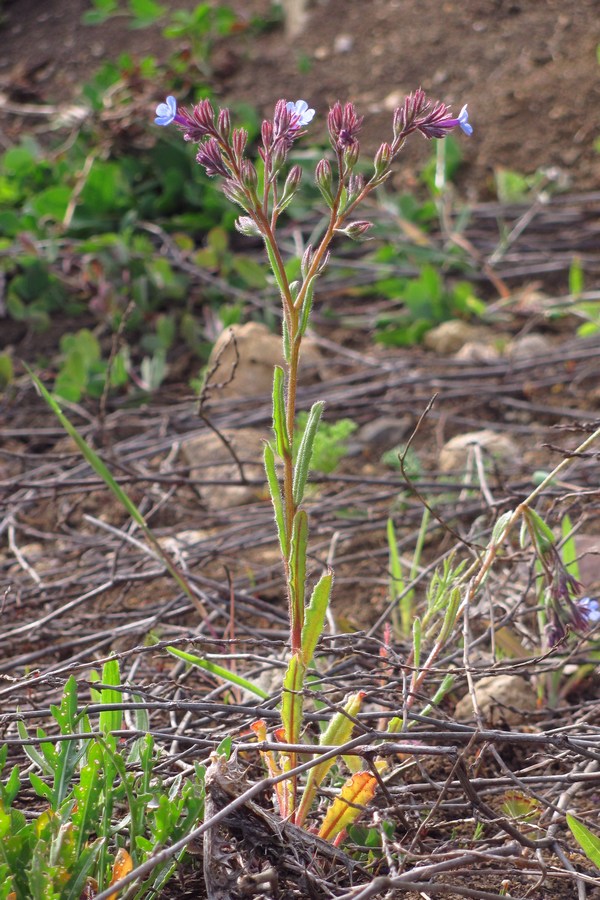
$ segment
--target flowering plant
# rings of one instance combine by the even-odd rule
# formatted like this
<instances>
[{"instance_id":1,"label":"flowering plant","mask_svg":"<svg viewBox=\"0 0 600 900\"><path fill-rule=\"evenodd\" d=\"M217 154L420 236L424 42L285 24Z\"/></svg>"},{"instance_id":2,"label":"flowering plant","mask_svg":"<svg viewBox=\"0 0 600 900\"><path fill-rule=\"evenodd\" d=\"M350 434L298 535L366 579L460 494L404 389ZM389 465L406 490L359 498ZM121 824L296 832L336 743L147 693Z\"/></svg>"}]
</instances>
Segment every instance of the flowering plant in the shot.
<instances>
[{"instance_id":1,"label":"flowering plant","mask_svg":"<svg viewBox=\"0 0 600 900\"><path fill-rule=\"evenodd\" d=\"M312 770L301 802L298 806L295 769L303 722L303 693L306 674L324 626L333 580L333 571L323 572L308 598L307 575L308 517L302 506L315 438L324 406L322 400L313 405L297 450L294 445L299 357L303 337L309 323L316 280L327 264L331 243L337 234L360 240L368 231L372 223L353 216L364 199L389 178L393 166L409 135L418 132L428 139L443 138L458 126L469 136L472 132L466 105L455 118L445 103L432 103L420 88L409 95L393 114L391 140L381 144L374 157L372 175L367 179L356 171L360 153L359 136L363 120L352 103L335 103L328 112L327 125L332 152L317 162L315 180L330 213L318 245L306 247L301 261L301 280L289 281L277 239L277 221L298 190L303 172L299 165L286 166L294 142L306 132L316 113L303 99L293 102L282 99L276 103L273 118L263 120L258 151L263 163L261 175L247 155L248 135L245 129L232 127L230 112L225 107L216 111L206 98L190 109L180 109L173 95L157 106L155 122L159 126L176 125L186 140L197 145L196 159L209 176L221 176L223 193L243 210L235 225L243 235L261 236L282 299L284 367L275 366L273 386L273 442L264 444L264 462L287 584L290 631L290 658L283 682L282 723L276 738L289 748L277 758L271 753L264 754L272 776L291 775L277 783L277 799L281 815L301 825L309 811L310 801L329 768L325 763ZM324 735L327 743L341 743L350 736L352 721L362 702L362 692L349 697L344 710L334 717ZM345 795L358 803L374 791L376 780L370 773L356 773ZM334 839L337 826L325 821L320 834ZM258 737L266 738L264 723L256 723ZM276 463L281 465L283 476L281 486Z\"/></svg>"}]
</instances>

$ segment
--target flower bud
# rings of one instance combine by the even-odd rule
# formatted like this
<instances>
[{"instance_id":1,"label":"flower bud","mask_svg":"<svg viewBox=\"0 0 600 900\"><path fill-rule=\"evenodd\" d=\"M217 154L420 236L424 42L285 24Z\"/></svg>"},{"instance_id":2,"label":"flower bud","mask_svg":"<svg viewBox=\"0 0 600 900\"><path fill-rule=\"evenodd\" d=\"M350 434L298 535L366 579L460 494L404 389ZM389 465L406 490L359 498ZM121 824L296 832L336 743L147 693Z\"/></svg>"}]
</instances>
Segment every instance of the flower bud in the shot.
<instances>
[{"instance_id":1,"label":"flower bud","mask_svg":"<svg viewBox=\"0 0 600 900\"><path fill-rule=\"evenodd\" d=\"M242 158L248 138L248 133L244 128L234 129L232 136L232 148L235 156L239 161Z\"/></svg>"},{"instance_id":2,"label":"flower bud","mask_svg":"<svg viewBox=\"0 0 600 900\"><path fill-rule=\"evenodd\" d=\"M286 179L282 193L276 207L278 214L289 205L299 186L302 175L302 170L300 166L294 165L290 170Z\"/></svg>"},{"instance_id":3,"label":"flower bud","mask_svg":"<svg viewBox=\"0 0 600 900\"><path fill-rule=\"evenodd\" d=\"M237 203L246 210L250 202L249 198L245 193L242 187L237 182L232 179L227 179L222 185L222 189L225 196L232 202Z\"/></svg>"},{"instance_id":4,"label":"flower bud","mask_svg":"<svg viewBox=\"0 0 600 900\"><path fill-rule=\"evenodd\" d=\"M273 127L271 121L267 120L263 120L261 127L261 136L263 145L265 149L269 148L271 146L273 139Z\"/></svg>"},{"instance_id":5,"label":"flower bud","mask_svg":"<svg viewBox=\"0 0 600 900\"><path fill-rule=\"evenodd\" d=\"M387 142L382 143L377 152L374 159L374 165L375 175L379 177L386 173L390 165L392 158L392 151L390 146Z\"/></svg>"},{"instance_id":6,"label":"flower bud","mask_svg":"<svg viewBox=\"0 0 600 900\"><path fill-rule=\"evenodd\" d=\"M301 262L301 273L304 278L306 278L311 265L314 254L313 248L311 244L308 244L304 252Z\"/></svg>"},{"instance_id":7,"label":"flower bud","mask_svg":"<svg viewBox=\"0 0 600 900\"><path fill-rule=\"evenodd\" d=\"M256 169L250 160L245 159L242 162L240 169L240 179L243 186L249 190L252 191L256 190L258 183L258 178Z\"/></svg>"},{"instance_id":8,"label":"flower bud","mask_svg":"<svg viewBox=\"0 0 600 900\"><path fill-rule=\"evenodd\" d=\"M344 167L346 172L351 172L358 161L360 153L360 149L359 142L355 140L355 141L344 149L343 156Z\"/></svg>"},{"instance_id":9,"label":"flower bud","mask_svg":"<svg viewBox=\"0 0 600 900\"><path fill-rule=\"evenodd\" d=\"M329 206L333 205L334 199L332 184L332 171L330 163L325 159L321 159L316 166L315 175L317 185L322 195Z\"/></svg>"},{"instance_id":10,"label":"flower bud","mask_svg":"<svg viewBox=\"0 0 600 900\"><path fill-rule=\"evenodd\" d=\"M231 135L231 118L229 109L224 108L219 111L218 120L218 130L220 135L224 141L228 142Z\"/></svg>"},{"instance_id":11,"label":"flower bud","mask_svg":"<svg viewBox=\"0 0 600 900\"><path fill-rule=\"evenodd\" d=\"M360 174L356 175L354 174L349 177L347 188L347 198L348 202L352 202L357 198L364 188L365 184L365 178Z\"/></svg>"},{"instance_id":12,"label":"flower bud","mask_svg":"<svg viewBox=\"0 0 600 900\"><path fill-rule=\"evenodd\" d=\"M359 220L349 223L343 228L336 229L337 233L344 234L354 240L359 240L363 239L366 233L372 226L371 222L364 220Z\"/></svg>"},{"instance_id":13,"label":"flower bud","mask_svg":"<svg viewBox=\"0 0 600 900\"><path fill-rule=\"evenodd\" d=\"M236 219L235 224L236 230L245 236L252 237L260 236L261 232L259 227L255 221L249 216L241 216Z\"/></svg>"}]
</instances>

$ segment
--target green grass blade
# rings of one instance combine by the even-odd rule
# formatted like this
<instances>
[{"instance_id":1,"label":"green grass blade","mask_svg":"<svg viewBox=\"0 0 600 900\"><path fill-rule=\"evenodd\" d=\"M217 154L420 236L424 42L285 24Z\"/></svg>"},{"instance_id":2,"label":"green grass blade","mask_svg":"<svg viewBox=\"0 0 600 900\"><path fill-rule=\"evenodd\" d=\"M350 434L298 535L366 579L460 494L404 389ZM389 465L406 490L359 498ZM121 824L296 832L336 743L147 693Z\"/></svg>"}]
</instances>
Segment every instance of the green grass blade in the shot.
<instances>
[{"instance_id":1,"label":"green grass blade","mask_svg":"<svg viewBox=\"0 0 600 900\"><path fill-rule=\"evenodd\" d=\"M216 664L195 655L171 646L165 648L174 656L200 668L220 678L225 681L243 688L262 699L266 700L270 698L270 695L248 680Z\"/></svg>"},{"instance_id":2,"label":"green grass blade","mask_svg":"<svg viewBox=\"0 0 600 900\"><path fill-rule=\"evenodd\" d=\"M105 464L83 438L65 415L57 402L48 391L38 377L24 364L35 385L43 398L58 419L65 430L74 441L88 463L107 486L131 516L144 530L147 528L145 520L133 502L116 481Z\"/></svg>"}]
</instances>

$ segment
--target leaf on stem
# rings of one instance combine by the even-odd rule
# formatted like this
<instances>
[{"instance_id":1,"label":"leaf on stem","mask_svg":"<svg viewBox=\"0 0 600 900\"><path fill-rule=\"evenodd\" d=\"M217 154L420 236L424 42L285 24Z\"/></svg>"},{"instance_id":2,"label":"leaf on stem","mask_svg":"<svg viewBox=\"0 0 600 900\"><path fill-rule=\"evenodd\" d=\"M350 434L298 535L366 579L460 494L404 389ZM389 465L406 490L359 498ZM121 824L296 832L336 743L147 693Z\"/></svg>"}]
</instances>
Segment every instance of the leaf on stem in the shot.
<instances>
[{"instance_id":1,"label":"leaf on stem","mask_svg":"<svg viewBox=\"0 0 600 900\"><path fill-rule=\"evenodd\" d=\"M309 473L315 438L324 406L324 401L317 401L311 408L299 448L294 472L293 485L293 497L295 505L299 506L302 501Z\"/></svg>"},{"instance_id":2,"label":"leaf on stem","mask_svg":"<svg viewBox=\"0 0 600 900\"><path fill-rule=\"evenodd\" d=\"M363 811L360 807L366 806L373 798L377 787L377 779L369 772L363 771L352 776L344 785L339 795L328 810L318 834L321 839L332 841L346 829Z\"/></svg>"},{"instance_id":3,"label":"leaf on stem","mask_svg":"<svg viewBox=\"0 0 600 900\"><path fill-rule=\"evenodd\" d=\"M267 441L264 446L264 463L277 529L282 556L287 559L289 554L289 549L285 525L285 520L281 492L276 470L274 451L270 444Z\"/></svg>"},{"instance_id":4,"label":"leaf on stem","mask_svg":"<svg viewBox=\"0 0 600 900\"><path fill-rule=\"evenodd\" d=\"M279 366L274 366L273 389L273 430L275 435L277 452L282 459L290 454L290 442L286 423L285 410L284 381L284 370Z\"/></svg>"},{"instance_id":5,"label":"leaf on stem","mask_svg":"<svg viewBox=\"0 0 600 900\"><path fill-rule=\"evenodd\" d=\"M309 666L319 639L322 635L333 583L333 570L323 574L312 591L310 602L304 613L304 624L302 629L301 644L302 659L305 666Z\"/></svg>"}]
</instances>

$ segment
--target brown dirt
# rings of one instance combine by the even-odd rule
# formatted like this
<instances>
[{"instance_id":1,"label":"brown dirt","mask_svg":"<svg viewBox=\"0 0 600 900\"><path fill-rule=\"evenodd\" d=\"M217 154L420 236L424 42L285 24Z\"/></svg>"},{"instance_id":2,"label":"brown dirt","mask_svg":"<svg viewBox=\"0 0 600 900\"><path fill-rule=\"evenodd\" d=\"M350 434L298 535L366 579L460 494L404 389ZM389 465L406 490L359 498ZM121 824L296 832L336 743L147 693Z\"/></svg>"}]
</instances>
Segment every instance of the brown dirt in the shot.
<instances>
[{"instance_id":1,"label":"brown dirt","mask_svg":"<svg viewBox=\"0 0 600 900\"><path fill-rule=\"evenodd\" d=\"M493 188L493 171L499 166L530 174L540 167L559 167L574 190L593 189L600 181L600 156L592 147L599 130L600 86L596 49L600 41L600 18L595 0L372 0L322 0L311 5L306 31L293 42L286 40L280 27L262 34L241 31L217 47L213 57L214 89L226 102L245 100L267 114L278 97L305 98L318 109L322 130L327 105L338 99L355 101L365 115L364 145L372 150L389 134L391 109L420 84L433 97L452 104L456 111L467 102L475 132L472 139L460 141L466 158L462 184L467 194L485 197ZM96 27L84 27L79 20L89 4L84 0L47 0L41 10L39 0L8 0L5 11L0 81L8 95L55 101L73 92L102 61L125 51L140 56L150 53L164 59L173 48L157 28L132 31L118 18ZM231 1L243 24L253 15L266 16L270 7L267 0ZM413 163L424 156L414 141L408 152L404 180L411 180ZM180 7L196 6L191 0L182 0ZM157 84L156 99L164 92Z\"/></svg>"}]
</instances>

